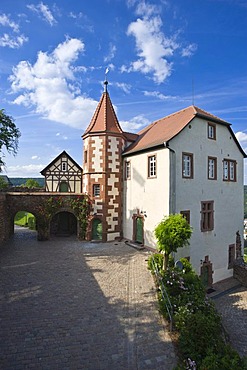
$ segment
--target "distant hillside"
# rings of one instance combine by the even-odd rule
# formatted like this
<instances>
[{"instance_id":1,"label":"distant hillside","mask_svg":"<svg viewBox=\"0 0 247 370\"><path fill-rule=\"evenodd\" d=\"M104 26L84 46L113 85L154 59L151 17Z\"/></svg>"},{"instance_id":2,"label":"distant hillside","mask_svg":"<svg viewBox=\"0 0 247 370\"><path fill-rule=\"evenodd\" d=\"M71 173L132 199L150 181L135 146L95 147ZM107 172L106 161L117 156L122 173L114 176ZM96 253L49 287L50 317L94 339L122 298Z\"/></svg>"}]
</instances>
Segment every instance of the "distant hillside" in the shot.
<instances>
[{"instance_id":1,"label":"distant hillside","mask_svg":"<svg viewBox=\"0 0 247 370\"><path fill-rule=\"evenodd\" d=\"M28 179L32 179L38 182L41 187L44 187L44 178L35 178L29 177L31 178L9 178L11 182L13 185L14 186L19 186L25 184Z\"/></svg>"}]
</instances>

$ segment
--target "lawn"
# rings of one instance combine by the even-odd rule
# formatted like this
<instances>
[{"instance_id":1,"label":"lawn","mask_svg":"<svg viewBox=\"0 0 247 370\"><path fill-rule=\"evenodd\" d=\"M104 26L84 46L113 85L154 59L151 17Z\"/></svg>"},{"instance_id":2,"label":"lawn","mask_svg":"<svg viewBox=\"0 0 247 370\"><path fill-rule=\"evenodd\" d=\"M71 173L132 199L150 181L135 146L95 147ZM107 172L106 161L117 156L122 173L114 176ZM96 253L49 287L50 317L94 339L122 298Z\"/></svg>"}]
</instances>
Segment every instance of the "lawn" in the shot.
<instances>
[{"instance_id":1,"label":"lawn","mask_svg":"<svg viewBox=\"0 0 247 370\"><path fill-rule=\"evenodd\" d=\"M34 215L30 213L23 211L18 211L16 215L14 220L14 224L20 226L27 227L33 230L35 230L35 224L36 224Z\"/></svg>"}]
</instances>

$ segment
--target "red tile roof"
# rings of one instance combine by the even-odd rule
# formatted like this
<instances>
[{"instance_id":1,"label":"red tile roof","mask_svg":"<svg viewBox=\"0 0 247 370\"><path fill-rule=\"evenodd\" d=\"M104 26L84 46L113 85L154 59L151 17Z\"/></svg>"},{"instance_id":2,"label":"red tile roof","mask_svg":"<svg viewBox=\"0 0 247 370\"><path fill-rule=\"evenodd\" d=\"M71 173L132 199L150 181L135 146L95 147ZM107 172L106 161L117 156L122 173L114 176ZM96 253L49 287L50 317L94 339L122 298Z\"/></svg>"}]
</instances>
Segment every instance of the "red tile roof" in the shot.
<instances>
[{"instance_id":1,"label":"red tile roof","mask_svg":"<svg viewBox=\"0 0 247 370\"><path fill-rule=\"evenodd\" d=\"M110 99L109 95L107 91L105 91L102 95L99 103L97 107L90 123L83 135L83 138L86 134L100 132L123 133L123 132L120 126L116 115Z\"/></svg>"},{"instance_id":2,"label":"red tile roof","mask_svg":"<svg viewBox=\"0 0 247 370\"><path fill-rule=\"evenodd\" d=\"M140 151L149 148L161 145L165 142L167 142L181 132L196 116L225 125L230 126L228 122L224 121L217 117L197 107L193 106L189 106L189 107L170 115L152 123L138 133L139 137L136 142L132 144L125 150L124 154Z\"/></svg>"}]
</instances>

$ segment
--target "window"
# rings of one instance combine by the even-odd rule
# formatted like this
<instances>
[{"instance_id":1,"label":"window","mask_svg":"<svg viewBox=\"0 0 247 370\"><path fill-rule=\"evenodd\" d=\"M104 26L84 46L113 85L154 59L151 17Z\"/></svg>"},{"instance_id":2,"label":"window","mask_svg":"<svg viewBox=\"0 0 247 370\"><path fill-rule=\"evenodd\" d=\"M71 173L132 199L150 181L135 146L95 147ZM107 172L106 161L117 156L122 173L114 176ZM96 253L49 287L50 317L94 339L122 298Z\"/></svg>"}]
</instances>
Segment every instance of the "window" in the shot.
<instances>
[{"instance_id":1,"label":"window","mask_svg":"<svg viewBox=\"0 0 247 370\"><path fill-rule=\"evenodd\" d=\"M223 162L223 180L226 181L230 181L235 182L236 180L236 161L227 159L224 159Z\"/></svg>"},{"instance_id":2,"label":"window","mask_svg":"<svg viewBox=\"0 0 247 370\"><path fill-rule=\"evenodd\" d=\"M61 170L63 171L67 171L67 162L63 161L61 164Z\"/></svg>"},{"instance_id":3,"label":"window","mask_svg":"<svg viewBox=\"0 0 247 370\"><path fill-rule=\"evenodd\" d=\"M84 163L87 163L87 155L88 153L85 149L84 154Z\"/></svg>"},{"instance_id":4,"label":"window","mask_svg":"<svg viewBox=\"0 0 247 370\"><path fill-rule=\"evenodd\" d=\"M201 203L201 231L210 231L214 229L214 208L213 210L214 205L214 201L204 201L202 202Z\"/></svg>"},{"instance_id":5,"label":"window","mask_svg":"<svg viewBox=\"0 0 247 370\"><path fill-rule=\"evenodd\" d=\"M185 178L193 178L193 154L189 153L183 153L182 156L182 177Z\"/></svg>"},{"instance_id":6,"label":"window","mask_svg":"<svg viewBox=\"0 0 247 370\"><path fill-rule=\"evenodd\" d=\"M217 178L217 158L213 157L208 157L208 179L212 180L216 180Z\"/></svg>"},{"instance_id":7,"label":"window","mask_svg":"<svg viewBox=\"0 0 247 370\"><path fill-rule=\"evenodd\" d=\"M208 138L214 140L216 140L216 125L211 123L208 123Z\"/></svg>"},{"instance_id":8,"label":"window","mask_svg":"<svg viewBox=\"0 0 247 370\"><path fill-rule=\"evenodd\" d=\"M100 184L94 184L93 187L93 196L96 197L100 196Z\"/></svg>"},{"instance_id":9,"label":"window","mask_svg":"<svg viewBox=\"0 0 247 370\"><path fill-rule=\"evenodd\" d=\"M131 166L130 161L126 161L125 164L125 177L126 181L128 179L130 179L131 175Z\"/></svg>"},{"instance_id":10,"label":"window","mask_svg":"<svg viewBox=\"0 0 247 370\"><path fill-rule=\"evenodd\" d=\"M149 179L151 177L156 177L156 157L154 154L153 156L149 156L148 159L148 175Z\"/></svg>"},{"instance_id":11,"label":"window","mask_svg":"<svg viewBox=\"0 0 247 370\"><path fill-rule=\"evenodd\" d=\"M233 268L233 266L235 258L235 244L231 244L230 246L229 244L228 251L228 266L229 270L231 268Z\"/></svg>"},{"instance_id":12,"label":"window","mask_svg":"<svg viewBox=\"0 0 247 370\"><path fill-rule=\"evenodd\" d=\"M185 210L180 212L182 216L186 219L189 224L190 224L190 211L189 210Z\"/></svg>"}]
</instances>

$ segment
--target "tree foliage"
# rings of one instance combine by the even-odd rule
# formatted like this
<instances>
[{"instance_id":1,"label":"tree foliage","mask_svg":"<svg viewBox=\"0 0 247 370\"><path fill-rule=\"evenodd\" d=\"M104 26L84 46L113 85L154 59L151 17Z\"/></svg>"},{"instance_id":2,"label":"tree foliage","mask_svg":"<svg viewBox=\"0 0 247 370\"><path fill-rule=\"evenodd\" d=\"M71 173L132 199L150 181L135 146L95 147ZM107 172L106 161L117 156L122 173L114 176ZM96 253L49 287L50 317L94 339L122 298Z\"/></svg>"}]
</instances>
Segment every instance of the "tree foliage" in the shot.
<instances>
[{"instance_id":1,"label":"tree foliage","mask_svg":"<svg viewBox=\"0 0 247 370\"><path fill-rule=\"evenodd\" d=\"M4 154L3 153L2 151L5 146L6 151L11 154L16 155L17 154L19 138L20 138L21 134L19 130L16 126L12 117L11 117L6 114L5 113L4 109L1 109L0 112L0 173L2 168L5 164L2 158Z\"/></svg>"},{"instance_id":2,"label":"tree foliage","mask_svg":"<svg viewBox=\"0 0 247 370\"><path fill-rule=\"evenodd\" d=\"M7 189L9 185L8 184L1 176L0 178L0 189Z\"/></svg>"},{"instance_id":3,"label":"tree foliage","mask_svg":"<svg viewBox=\"0 0 247 370\"><path fill-rule=\"evenodd\" d=\"M157 238L159 251L164 252L164 269L166 270L168 263L169 255L173 252L177 252L177 248L181 248L189 244L189 240L192 233L192 229L185 218L180 214L174 214L167 217L164 217L162 221L157 225L154 231L155 237Z\"/></svg>"},{"instance_id":4,"label":"tree foliage","mask_svg":"<svg viewBox=\"0 0 247 370\"><path fill-rule=\"evenodd\" d=\"M33 179L27 179L27 181L22 185L23 187L32 188L41 188L40 183Z\"/></svg>"}]
</instances>

